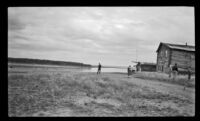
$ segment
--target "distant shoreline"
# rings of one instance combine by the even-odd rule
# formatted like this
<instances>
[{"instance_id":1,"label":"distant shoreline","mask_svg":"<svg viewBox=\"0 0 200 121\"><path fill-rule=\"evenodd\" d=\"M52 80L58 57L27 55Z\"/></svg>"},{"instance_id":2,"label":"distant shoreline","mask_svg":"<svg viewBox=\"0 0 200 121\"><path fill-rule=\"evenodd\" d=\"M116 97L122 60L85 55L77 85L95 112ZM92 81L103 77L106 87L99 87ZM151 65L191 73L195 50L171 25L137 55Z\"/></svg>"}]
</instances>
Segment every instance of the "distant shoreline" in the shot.
<instances>
[{"instance_id":1,"label":"distant shoreline","mask_svg":"<svg viewBox=\"0 0 200 121\"><path fill-rule=\"evenodd\" d=\"M8 62L8 66L10 67L14 66L12 67L52 67L57 68L55 67L60 68L70 68L68 67L77 68L81 68L81 66L67 65L58 65L44 64L36 64L26 63L22 63ZM88 67L84 66L83 68L90 68L92 67Z\"/></svg>"},{"instance_id":2,"label":"distant shoreline","mask_svg":"<svg viewBox=\"0 0 200 121\"><path fill-rule=\"evenodd\" d=\"M86 64L78 62L73 62L61 61L45 60L38 59L22 58L16 58L8 57L8 63L12 63L27 64L34 64L45 65L49 65L64 66L75 66L86 67L90 67L93 65L87 64Z\"/></svg>"},{"instance_id":3,"label":"distant shoreline","mask_svg":"<svg viewBox=\"0 0 200 121\"><path fill-rule=\"evenodd\" d=\"M8 66L11 66L9 67L13 66L17 67L15 66L20 67L20 66L25 67L51 67L66 68L64 67L70 68L68 67L77 68L99 68L96 66L84 66L70 65L61 65L47 64L41 64L27 63L21 63L17 62L19 63L13 62L8 62ZM117 67L113 66L102 66L102 68L111 68L122 69L126 69L126 67L119 67L115 66Z\"/></svg>"}]
</instances>

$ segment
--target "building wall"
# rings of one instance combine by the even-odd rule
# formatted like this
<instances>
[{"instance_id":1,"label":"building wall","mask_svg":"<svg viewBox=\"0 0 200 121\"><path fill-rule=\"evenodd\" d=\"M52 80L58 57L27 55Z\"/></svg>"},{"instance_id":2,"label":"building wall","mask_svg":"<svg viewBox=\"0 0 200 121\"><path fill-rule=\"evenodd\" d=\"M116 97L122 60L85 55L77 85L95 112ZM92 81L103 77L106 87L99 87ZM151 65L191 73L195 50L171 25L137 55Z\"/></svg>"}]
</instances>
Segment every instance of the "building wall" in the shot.
<instances>
[{"instance_id":1,"label":"building wall","mask_svg":"<svg viewBox=\"0 0 200 121\"><path fill-rule=\"evenodd\" d=\"M186 68L191 67L193 71L194 69L195 71L195 54L196 53L192 52L177 50L172 50L171 60L171 64L174 65L176 63L179 65L177 66L183 68L188 69Z\"/></svg>"},{"instance_id":2,"label":"building wall","mask_svg":"<svg viewBox=\"0 0 200 121\"><path fill-rule=\"evenodd\" d=\"M141 65L141 71L145 71L154 72L156 71L156 65Z\"/></svg>"},{"instance_id":3,"label":"building wall","mask_svg":"<svg viewBox=\"0 0 200 121\"><path fill-rule=\"evenodd\" d=\"M169 71L170 59L171 50L167 47L162 45L160 49L157 54L157 71L164 72L168 72Z\"/></svg>"}]
</instances>

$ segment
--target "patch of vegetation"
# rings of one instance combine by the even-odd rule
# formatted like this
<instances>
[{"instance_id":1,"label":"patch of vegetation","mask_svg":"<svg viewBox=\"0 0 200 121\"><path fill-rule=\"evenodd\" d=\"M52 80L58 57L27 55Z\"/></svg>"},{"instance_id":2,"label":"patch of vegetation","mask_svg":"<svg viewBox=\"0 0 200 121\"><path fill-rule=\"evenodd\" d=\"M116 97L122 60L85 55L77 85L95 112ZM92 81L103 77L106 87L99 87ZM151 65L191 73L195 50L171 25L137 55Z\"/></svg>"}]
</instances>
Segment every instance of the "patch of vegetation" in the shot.
<instances>
[{"instance_id":1,"label":"patch of vegetation","mask_svg":"<svg viewBox=\"0 0 200 121\"><path fill-rule=\"evenodd\" d=\"M139 78L149 80L155 80L164 82L176 84L181 85L188 87L195 87L195 77L192 77L190 81L188 81L188 79L187 75L177 75L177 77L174 81L171 77L170 79L167 74L155 72L141 72L134 75L135 78Z\"/></svg>"},{"instance_id":2,"label":"patch of vegetation","mask_svg":"<svg viewBox=\"0 0 200 121\"><path fill-rule=\"evenodd\" d=\"M9 116L19 116L28 115L30 116L35 113L40 112L46 111L54 109L61 107L68 108L72 109L77 115L85 114L86 115L96 115L95 109L97 108L105 113L101 115L115 115L134 116L141 115L136 113L140 111L146 115L173 115L170 111L176 114L178 114L175 109L171 109L163 108L164 112L161 113L160 109L156 106L150 107L154 105L138 105L142 102L130 102L134 99L145 100L150 100L155 102L158 100L162 102L168 100L175 103L186 104L192 103L190 101L171 95L164 94L151 90L147 87L141 87L130 82L123 80L125 78L119 76L106 74L108 75L95 76L97 74L89 73L84 73L64 72L66 73L57 72L55 73L46 71L46 72L25 74L12 74L8 75L8 100ZM109 99L113 100L118 101L120 106L115 106L108 103L98 103L94 101L99 99ZM79 104L75 102L83 97L87 99L91 99L93 101L88 101L86 105ZM155 111L155 113L152 112Z\"/></svg>"}]
</instances>

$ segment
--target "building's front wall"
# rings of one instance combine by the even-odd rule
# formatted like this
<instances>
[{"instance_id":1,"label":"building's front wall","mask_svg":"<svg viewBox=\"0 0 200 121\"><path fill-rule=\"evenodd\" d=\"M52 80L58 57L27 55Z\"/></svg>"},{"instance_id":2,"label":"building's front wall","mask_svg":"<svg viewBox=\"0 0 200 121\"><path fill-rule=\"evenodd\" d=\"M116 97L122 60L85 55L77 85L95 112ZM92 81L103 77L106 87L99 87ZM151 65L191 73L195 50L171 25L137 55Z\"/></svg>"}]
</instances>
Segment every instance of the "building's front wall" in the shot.
<instances>
[{"instance_id":1,"label":"building's front wall","mask_svg":"<svg viewBox=\"0 0 200 121\"><path fill-rule=\"evenodd\" d=\"M141 71L145 71L154 72L156 71L156 65L141 65Z\"/></svg>"},{"instance_id":2,"label":"building's front wall","mask_svg":"<svg viewBox=\"0 0 200 121\"><path fill-rule=\"evenodd\" d=\"M191 67L193 71L195 68L195 52L191 52L178 50L172 50L171 60L171 64L174 65L176 63L179 65L177 66L184 69L188 69L186 68Z\"/></svg>"},{"instance_id":3,"label":"building's front wall","mask_svg":"<svg viewBox=\"0 0 200 121\"><path fill-rule=\"evenodd\" d=\"M171 50L167 47L162 45L160 49L157 54L157 71L162 72L168 72L170 63L170 55L171 51L170 53Z\"/></svg>"}]
</instances>

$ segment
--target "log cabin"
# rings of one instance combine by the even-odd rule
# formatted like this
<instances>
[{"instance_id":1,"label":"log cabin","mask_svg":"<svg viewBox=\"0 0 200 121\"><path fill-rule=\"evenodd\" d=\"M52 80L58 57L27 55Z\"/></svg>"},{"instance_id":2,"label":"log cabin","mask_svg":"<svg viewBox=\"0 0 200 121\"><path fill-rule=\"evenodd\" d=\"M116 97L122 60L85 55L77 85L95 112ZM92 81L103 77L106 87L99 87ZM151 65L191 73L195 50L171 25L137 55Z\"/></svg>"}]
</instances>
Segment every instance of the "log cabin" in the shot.
<instances>
[{"instance_id":1,"label":"log cabin","mask_svg":"<svg viewBox=\"0 0 200 121\"><path fill-rule=\"evenodd\" d=\"M187 45L187 42L185 45L171 44L167 43L163 43L161 42L156 52L157 52L157 63L156 70L159 72L163 72L168 73L170 68L169 69L170 65L174 65L176 62L178 66L178 69L183 71L190 67L193 72L195 72L195 46Z\"/></svg>"}]
</instances>

